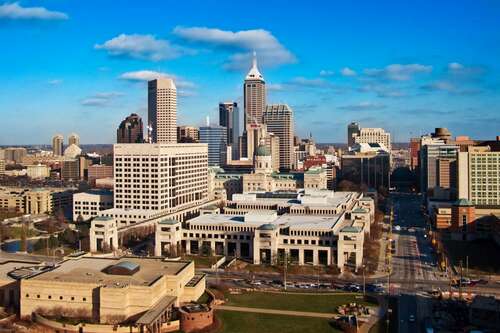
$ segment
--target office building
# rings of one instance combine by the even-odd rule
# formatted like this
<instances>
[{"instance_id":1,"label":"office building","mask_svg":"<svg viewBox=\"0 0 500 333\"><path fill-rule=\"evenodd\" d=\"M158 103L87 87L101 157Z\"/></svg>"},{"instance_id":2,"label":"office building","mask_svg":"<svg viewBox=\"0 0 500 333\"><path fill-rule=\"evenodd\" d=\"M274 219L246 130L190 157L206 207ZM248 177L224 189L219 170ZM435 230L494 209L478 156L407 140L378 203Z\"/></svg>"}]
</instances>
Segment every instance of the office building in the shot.
<instances>
[{"instance_id":1,"label":"office building","mask_svg":"<svg viewBox=\"0 0 500 333\"><path fill-rule=\"evenodd\" d=\"M142 120L140 116L134 113L132 113L123 120L120 124L117 130L117 143L144 143L144 135L143 133L144 129Z\"/></svg>"},{"instance_id":2,"label":"office building","mask_svg":"<svg viewBox=\"0 0 500 333\"><path fill-rule=\"evenodd\" d=\"M176 121L177 113L177 98L176 87L173 80L169 78L159 78L148 82L148 124L151 128L151 139L152 143L167 144L172 144L177 143L177 125Z\"/></svg>"},{"instance_id":3,"label":"office building","mask_svg":"<svg viewBox=\"0 0 500 333\"><path fill-rule=\"evenodd\" d=\"M420 178L421 182L420 187L421 191L426 198L438 196L439 198L451 200L456 190L456 183L447 183L446 178L454 173L455 164L459 147L455 145L444 144L441 139L433 140L425 140L420 149ZM443 185L448 186L444 188L440 188L440 180L444 177ZM443 162L438 162L443 159Z\"/></svg>"},{"instance_id":4,"label":"office building","mask_svg":"<svg viewBox=\"0 0 500 333\"><path fill-rule=\"evenodd\" d=\"M5 188L0 188L0 210L13 211L21 212L27 214L31 214L35 215L49 213L54 213L60 210L67 212L72 208L72 198L74 189L60 188L13 188L7 187Z\"/></svg>"},{"instance_id":5,"label":"office building","mask_svg":"<svg viewBox=\"0 0 500 333\"><path fill-rule=\"evenodd\" d=\"M113 208L113 195L112 191L106 190L91 190L91 191L76 193L73 196L73 222L80 222L89 220L98 216L100 211L109 209Z\"/></svg>"},{"instance_id":6,"label":"office building","mask_svg":"<svg viewBox=\"0 0 500 333\"><path fill-rule=\"evenodd\" d=\"M203 214L182 224L175 221L157 225L155 255L167 255L173 244L186 254L201 254L210 251L215 254L249 259L255 264L277 264L286 257L294 264L335 265L342 269L347 267L358 268L362 265L364 235L370 233L370 226L373 221L374 204L372 199L363 197L361 193L306 190L305 193L258 193L235 195L221 214Z\"/></svg>"},{"instance_id":7,"label":"office building","mask_svg":"<svg viewBox=\"0 0 500 333\"><path fill-rule=\"evenodd\" d=\"M8 147L3 150L4 154L4 159L7 165L8 164L21 164L26 157L27 155L27 149L23 147Z\"/></svg>"},{"instance_id":8,"label":"office building","mask_svg":"<svg viewBox=\"0 0 500 333\"><path fill-rule=\"evenodd\" d=\"M199 142L199 130L197 127L191 126L178 126L177 129L177 137L178 143L195 143Z\"/></svg>"},{"instance_id":9,"label":"office building","mask_svg":"<svg viewBox=\"0 0 500 333\"><path fill-rule=\"evenodd\" d=\"M229 147L231 145L232 159L236 160L239 159L239 148L240 126L240 119L239 110L238 106L236 102L220 102L219 105L219 125L227 128L227 143Z\"/></svg>"},{"instance_id":10,"label":"office building","mask_svg":"<svg viewBox=\"0 0 500 333\"><path fill-rule=\"evenodd\" d=\"M389 189L390 187L390 175L391 171L390 160L390 154L384 146L376 143L369 144L365 143L361 144L355 144L354 149L347 154L343 154L341 160L341 179L350 181L358 185L376 189L382 188Z\"/></svg>"},{"instance_id":11,"label":"office building","mask_svg":"<svg viewBox=\"0 0 500 333\"><path fill-rule=\"evenodd\" d=\"M91 186L95 186L98 179L112 178L113 176L113 166L109 165L99 164L94 164L89 166L88 167L88 173L87 177L88 181Z\"/></svg>"},{"instance_id":12,"label":"office building","mask_svg":"<svg viewBox=\"0 0 500 333\"><path fill-rule=\"evenodd\" d=\"M245 126L249 124L262 124L262 119L266 104L266 88L264 79L257 66L257 61L256 54L254 51L252 66L245 79L243 96L244 100L244 113L245 111L244 122Z\"/></svg>"},{"instance_id":13,"label":"office building","mask_svg":"<svg viewBox=\"0 0 500 333\"><path fill-rule=\"evenodd\" d=\"M227 131L226 127L206 124L207 126L200 127L199 132L200 143L208 144L208 166L221 166L226 164L227 150Z\"/></svg>"},{"instance_id":14,"label":"office building","mask_svg":"<svg viewBox=\"0 0 500 333\"><path fill-rule=\"evenodd\" d=\"M62 156L63 154L64 137L60 134L56 134L52 139L52 151L54 156Z\"/></svg>"},{"instance_id":15,"label":"office building","mask_svg":"<svg viewBox=\"0 0 500 333\"><path fill-rule=\"evenodd\" d=\"M27 165L27 176L32 179L44 179L49 177L50 175L50 170L51 170L49 166L42 164L37 164L35 165Z\"/></svg>"},{"instance_id":16,"label":"office building","mask_svg":"<svg viewBox=\"0 0 500 333\"><path fill-rule=\"evenodd\" d=\"M391 142L390 133L386 132L381 128L361 128L358 133L353 133L354 143L377 143L382 145L391 151Z\"/></svg>"},{"instance_id":17,"label":"office building","mask_svg":"<svg viewBox=\"0 0 500 333\"><path fill-rule=\"evenodd\" d=\"M73 133L71 133L68 138L68 146L75 145L79 147L80 145L80 138L77 134Z\"/></svg>"},{"instance_id":18,"label":"office building","mask_svg":"<svg viewBox=\"0 0 500 333\"><path fill-rule=\"evenodd\" d=\"M348 125L347 130L347 141L348 147L352 147L353 146L355 142L354 139L354 135L359 135L360 131L360 127L358 123L354 122L352 122Z\"/></svg>"},{"instance_id":19,"label":"office building","mask_svg":"<svg viewBox=\"0 0 500 333\"><path fill-rule=\"evenodd\" d=\"M279 166L281 170L288 170L292 169L294 160L293 148L294 124L293 111L287 104L273 104L267 106L263 115L263 121L267 127L267 131L276 135L279 139Z\"/></svg>"},{"instance_id":20,"label":"office building","mask_svg":"<svg viewBox=\"0 0 500 333\"><path fill-rule=\"evenodd\" d=\"M179 144L114 144L114 174L115 180L114 203L116 209L125 210L137 210L163 212L168 212L196 205L206 201L208 197L207 189L208 167L208 148L206 144Z\"/></svg>"},{"instance_id":21,"label":"office building","mask_svg":"<svg viewBox=\"0 0 500 333\"><path fill-rule=\"evenodd\" d=\"M172 261L156 258L119 257L109 258L83 257L64 260L56 266L46 267L39 267L30 271L24 264L9 272L1 271L7 276L19 276L20 286L17 292L20 296L20 317L43 316L52 311L64 311L68 319L82 317L94 323L76 327L68 330L98 332L111 332L117 329L116 323L131 327L120 327L119 331L136 332L160 332L178 330L180 326L172 327L175 308L184 303L196 301L205 291L205 275L196 275L193 261ZM44 325L51 325L51 321L45 320Z\"/></svg>"},{"instance_id":22,"label":"office building","mask_svg":"<svg viewBox=\"0 0 500 333\"><path fill-rule=\"evenodd\" d=\"M485 146L469 147L468 152L458 152L458 197L469 200L472 204L482 208L491 207L496 207L500 206L500 151L493 145L487 145Z\"/></svg>"},{"instance_id":23,"label":"office building","mask_svg":"<svg viewBox=\"0 0 500 333\"><path fill-rule=\"evenodd\" d=\"M5 161L4 159L0 159L0 176L3 176L5 173Z\"/></svg>"},{"instance_id":24,"label":"office building","mask_svg":"<svg viewBox=\"0 0 500 333\"><path fill-rule=\"evenodd\" d=\"M61 162L61 179L65 181L76 181L80 180L80 166L79 159L66 159L62 161Z\"/></svg>"}]
</instances>

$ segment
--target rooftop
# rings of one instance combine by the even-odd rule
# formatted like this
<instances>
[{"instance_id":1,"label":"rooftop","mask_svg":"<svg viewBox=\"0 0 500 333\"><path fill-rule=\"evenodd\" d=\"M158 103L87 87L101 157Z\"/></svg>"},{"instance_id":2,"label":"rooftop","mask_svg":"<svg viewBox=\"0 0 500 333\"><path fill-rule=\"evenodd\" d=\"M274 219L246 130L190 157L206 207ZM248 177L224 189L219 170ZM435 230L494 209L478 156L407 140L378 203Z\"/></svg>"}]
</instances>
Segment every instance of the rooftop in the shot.
<instances>
[{"instance_id":1,"label":"rooftop","mask_svg":"<svg viewBox=\"0 0 500 333\"><path fill-rule=\"evenodd\" d=\"M141 258L133 257L111 258L82 257L80 258L67 260L63 262L53 270L31 277L32 280L82 283L86 283L118 288L130 285L151 285L159 278L165 275L175 276L191 263L186 261L168 261L161 258ZM107 273L107 269L111 267L118 267L131 268L130 271L137 270L130 275L116 275Z\"/></svg>"}]
</instances>

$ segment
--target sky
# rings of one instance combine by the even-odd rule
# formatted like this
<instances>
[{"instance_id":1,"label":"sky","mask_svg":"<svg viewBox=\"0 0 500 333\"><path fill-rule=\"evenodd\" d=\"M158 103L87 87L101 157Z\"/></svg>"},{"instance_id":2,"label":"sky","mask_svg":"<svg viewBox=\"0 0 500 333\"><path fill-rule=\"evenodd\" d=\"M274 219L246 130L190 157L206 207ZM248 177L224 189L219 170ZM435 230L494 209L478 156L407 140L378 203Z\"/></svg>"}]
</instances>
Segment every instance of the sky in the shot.
<instances>
[{"instance_id":1,"label":"sky","mask_svg":"<svg viewBox=\"0 0 500 333\"><path fill-rule=\"evenodd\" d=\"M216 0L148 1L74 0L0 1L0 112L1 118L0 145L50 143L53 134L79 133L83 144L112 143L116 140L116 127L129 113L139 113L147 123L147 80L160 76L173 77L178 89L178 125L203 125L208 115L214 124L218 121L218 103L222 101L242 101L242 82L251 64L251 52L256 51L260 69L266 81L269 103L287 103L294 111L296 134L304 138L311 133L317 142L346 142L346 124L355 120L363 127L382 127L391 133L395 142L403 142L413 137L432 132L435 127L447 127L456 135L467 135L477 139L491 139L500 134L500 0L431 1L321 1L299 2L273 0L235 1Z\"/></svg>"}]
</instances>

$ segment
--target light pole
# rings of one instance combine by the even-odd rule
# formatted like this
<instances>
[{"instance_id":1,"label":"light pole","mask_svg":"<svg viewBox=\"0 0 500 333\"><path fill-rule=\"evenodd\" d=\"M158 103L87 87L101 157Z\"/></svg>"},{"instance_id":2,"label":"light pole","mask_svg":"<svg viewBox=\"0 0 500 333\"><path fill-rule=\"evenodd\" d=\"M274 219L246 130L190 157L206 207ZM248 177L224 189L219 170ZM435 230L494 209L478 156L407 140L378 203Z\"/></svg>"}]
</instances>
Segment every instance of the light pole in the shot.
<instances>
[{"instance_id":1,"label":"light pole","mask_svg":"<svg viewBox=\"0 0 500 333\"><path fill-rule=\"evenodd\" d=\"M363 276L363 295L365 298L366 294L366 280L365 273L366 265L364 265L362 266L363 272L362 270Z\"/></svg>"}]
</instances>

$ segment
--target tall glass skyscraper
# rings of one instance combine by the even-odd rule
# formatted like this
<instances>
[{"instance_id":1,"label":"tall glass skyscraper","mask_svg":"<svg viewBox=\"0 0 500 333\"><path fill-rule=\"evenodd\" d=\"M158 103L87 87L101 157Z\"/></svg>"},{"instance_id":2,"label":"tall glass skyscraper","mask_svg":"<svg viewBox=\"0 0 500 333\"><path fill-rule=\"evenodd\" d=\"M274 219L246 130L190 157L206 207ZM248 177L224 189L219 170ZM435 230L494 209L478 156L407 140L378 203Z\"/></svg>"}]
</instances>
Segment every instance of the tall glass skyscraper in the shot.
<instances>
[{"instance_id":1,"label":"tall glass skyscraper","mask_svg":"<svg viewBox=\"0 0 500 333\"><path fill-rule=\"evenodd\" d=\"M208 144L208 166L221 166L226 163L227 149L227 131L226 127L213 125L213 126L207 125L209 126L200 127L199 132L200 143L204 143Z\"/></svg>"}]
</instances>

